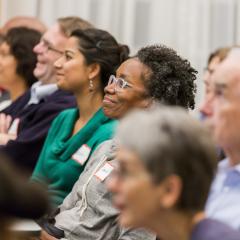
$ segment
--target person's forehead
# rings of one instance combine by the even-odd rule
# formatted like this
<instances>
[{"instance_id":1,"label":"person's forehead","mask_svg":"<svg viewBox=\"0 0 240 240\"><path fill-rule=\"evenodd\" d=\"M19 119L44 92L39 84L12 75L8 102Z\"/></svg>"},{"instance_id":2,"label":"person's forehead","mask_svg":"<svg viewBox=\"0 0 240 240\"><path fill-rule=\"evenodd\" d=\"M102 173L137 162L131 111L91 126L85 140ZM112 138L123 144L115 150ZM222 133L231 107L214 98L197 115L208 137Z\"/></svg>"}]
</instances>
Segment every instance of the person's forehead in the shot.
<instances>
[{"instance_id":1,"label":"person's forehead","mask_svg":"<svg viewBox=\"0 0 240 240\"><path fill-rule=\"evenodd\" d=\"M117 154L119 158L119 162L125 165L125 164L129 166L134 165L137 163L140 163L138 156L134 151L123 145L122 144L119 148L119 151L118 149Z\"/></svg>"},{"instance_id":2,"label":"person's forehead","mask_svg":"<svg viewBox=\"0 0 240 240\"><path fill-rule=\"evenodd\" d=\"M240 48L238 47L234 48L232 48L229 52L227 56L227 59L234 59L235 57L236 60L240 60Z\"/></svg>"},{"instance_id":3,"label":"person's forehead","mask_svg":"<svg viewBox=\"0 0 240 240\"><path fill-rule=\"evenodd\" d=\"M232 58L228 58L225 60L217 66L215 71L212 76L212 79L215 86L221 86L225 85L227 87L232 86L236 86L240 81L240 61L238 65L238 62L236 61L237 60Z\"/></svg>"},{"instance_id":4,"label":"person's forehead","mask_svg":"<svg viewBox=\"0 0 240 240\"><path fill-rule=\"evenodd\" d=\"M66 39L65 35L63 33L60 28L59 24L56 23L45 32L42 38L46 41L52 44L52 45L56 45L60 42Z\"/></svg>"},{"instance_id":5,"label":"person's forehead","mask_svg":"<svg viewBox=\"0 0 240 240\"><path fill-rule=\"evenodd\" d=\"M117 71L118 74L123 73L126 75L130 75L134 74L139 75L141 74L141 70L143 66L143 65L139 60L135 58L132 58L127 60L121 64Z\"/></svg>"},{"instance_id":6,"label":"person's forehead","mask_svg":"<svg viewBox=\"0 0 240 240\"><path fill-rule=\"evenodd\" d=\"M146 70L146 66L139 61L139 60L135 58L130 58L132 59L129 59L120 65L120 67L118 68L116 73L117 77L122 77L124 78L132 84L138 84L142 85L143 84L142 79L141 81L142 76Z\"/></svg>"}]
</instances>

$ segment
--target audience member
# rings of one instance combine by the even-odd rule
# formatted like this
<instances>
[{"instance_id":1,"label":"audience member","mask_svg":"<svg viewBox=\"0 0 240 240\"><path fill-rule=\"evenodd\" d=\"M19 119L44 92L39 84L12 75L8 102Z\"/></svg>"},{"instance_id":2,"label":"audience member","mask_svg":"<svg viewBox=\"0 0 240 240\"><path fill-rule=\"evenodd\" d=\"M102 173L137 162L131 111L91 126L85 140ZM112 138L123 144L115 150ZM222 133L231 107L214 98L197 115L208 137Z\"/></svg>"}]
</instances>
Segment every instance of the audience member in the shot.
<instances>
[{"instance_id":1,"label":"audience member","mask_svg":"<svg viewBox=\"0 0 240 240\"><path fill-rule=\"evenodd\" d=\"M210 85L211 83L211 77L218 65L224 60L231 49L233 47L223 47L217 49L209 55L208 61L207 62L207 66L205 69L204 76L203 74L204 90L204 98L203 102L207 101L208 98L211 97ZM200 111L202 115L203 120L205 116L205 115L203 111L202 112L201 108L200 106Z\"/></svg>"},{"instance_id":2,"label":"audience member","mask_svg":"<svg viewBox=\"0 0 240 240\"><path fill-rule=\"evenodd\" d=\"M36 54L33 51L33 47L40 41L41 35L40 33L34 30L23 27L13 28L8 31L4 38L4 40L0 46L0 86L9 92L10 96L10 100L7 102L2 102L0 106L0 111L4 109L19 97L25 93L32 85L37 80L33 73L37 60Z\"/></svg>"},{"instance_id":3,"label":"audience member","mask_svg":"<svg viewBox=\"0 0 240 240\"><path fill-rule=\"evenodd\" d=\"M203 78L205 89L204 88L205 95L204 93L203 105L200 107L201 119L205 121L206 115L202 110L202 106L203 106L205 101L208 101L208 98L211 98L211 93L210 89L211 81L211 77L217 67L226 57L229 52L232 48L233 47L221 47L223 48L218 48L218 49L211 53L208 59L207 67L206 67ZM223 151L221 148L217 147L218 159L221 160L226 157L225 156Z\"/></svg>"},{"instance_id":4,"label":"audience member","mask_svg":"<svg viewBox=\"0 0 240 240\"><path fill-rule=\"evenodd\" d=\"M47 29L45 25L38 19L34 17L26 16L17 16L8 20L0 29L0 34L2 35L6 35L8 31L12 28L19 27L25 27L36 30L37 31L43 34Z\"/></svg>"},{"instance_id":5,"label":"audience member","mask_svg":"<svg viewBox=\"0 0 240 240\"><path fill-rule=\"evenodd\" d=\"M128 229L119 227L117 223L118 211L111 203L111 194L107 189L105 184L111 172L118 163L115 157L115 153L117 146L117 140L106 141L99 146L93 154L87 164L84 171L80 176L73 188L72 192L67 196L54 215L42 223L43 230L41 239L59 239L65 236L68 239L113 240L121 239L142 240L155 239L155 235L140 229ZM181 58L175 51L164 46L153 45L139 50L136 56L125 61L118 69L115 76L110 76L108 85L105 89L105 96L103 102L103 109L105 114L109 117L117 119L121 118L131 109L135 107L144 108L148 107L155 101L164 102L171 105L180 105L186 108L194 108L194 100L196 72L190 65L188 61ZM138 121L134 123L137 125Z\"/></svg>"},{"instance_id":6,"label":"audience member","mask_svg":"<svg viewBox=\"0 0 240 240\"><path fill-rule=\"evenodd\" d=\"M0 44L4 39L4 35L6 35L8 31L12 28L19 27L26 27L37 31L41 33L44 33L46 30L46 26L39 20L37 18L25 16L19 16L9 19L0 29ZM9 100L9 94L1 85L0 88L0 102Z\"/></svg>"},{"instance_id":7,"label":"audience member","mask_svg":"<svg viewBox=\"0 0 240 240\"><path fill-rule=\"evenodd\" d=\"M240 239L240 234L228 226L216 220L205 218L203 209L206 201L211 182L215 174L216 164L215 148L210 136L200 123L193 119L182 109L175 107L154 107L147 111L140 111L132 113L123 120L120 123L116 136L119 140L120 146L117 156L120 164L108 185L113 194L114 203L120 210L119 223L125 227L145 227L157 233L158 237L162 240L173 240L177 239L186 240L216 240L220 239L231 240L236 240Z\"/></svg>"},{"instance_id":8,"label":"audience member","mask_svg":"<svg viewBox=\"0 0 240 240\"><path fill-rule=\"evenodd\" d=\"M110 75L115 73L117 68L128 56L129 51L127 46L120 46L114 38L108 32L93 28L85 30L75 30L67 42L63 56L55 62L58 83L58 88L72 92L76 96L78 108L64 111L56 118L49 132L43 149L33 174L32 179L40 183L46 183L48 186L48 190L52 198L52 202L55 207L62 203L63 200L71 191L74 184L83 170L89 158L99 144L112 138L114 127L116 122L105 116L102 110L103 89L105 86Z\"/></svg>"},{"instance_id":9,"label":"audience member","mask_svg":"<svg viewBox=\"0 0 240 240\"><path fill-rule=\"evenodd\" d=\"M40 217L47 212L49 207L48 200L46 193L40 188L32 183L27 183L27 180L22 177L16 170L13 165L12 167L8 161L1 155L0 166L0 223L0 230L1 240L16 240L18 236L11 236L14 234L9 230L12 223L18 218L31 219L35 219Z\"/></svg>"},{"instance_id":10,"label":"audience member","mask_svg":"<svg viewBox=\"0 0 240 240\"><path fill-rule=\"evenodd\" d=\"M58 90L56 83L56 73L54 67L54 62L61 56L70 33L72 31L79 28L85 29L91 26L89 23L77 17L67 17L58 19L56 24L52 26L49 30L44 33L40 42L34 47L34 51L37 55L37 63L33 73L38 80L32 87L32 88L3 111L1 116L0 123L1 126L6 126L6 121L11 117L12 121L8 130L0 136L1 142L5 141L6 144L0 145L0 151L7 153L18 167L24 168L31 172L35 166L44 142L47 133L52 121L62 110L77 106L73 95L63 90ZM10 140L14 136L15 140ZM11 131L9 134L9 128Z\"/></svg>"},{"instance_id":11,"label":"audience member","mask_svg":"<svg viewBox=\"0 0 240 240\"><path fill-rule=\"evenodd\" d=\"M240 193L239 189L240 183L240 162L239 158L240 140L240 135L238 130L240 127L240 70L239 64L240 56L239 49L233 49L222 63L219 64L212 76L211 83L211 97L205 103L202 108L202 110L206 115L208 124L211 128L216 141L223 149L226 155L226 159L220 162L218 166L218 170L214 181L212 185L210 195L207 204L206 209L208 216L225 222L236 229L240 230L240 221L239 217L240 213L239 202Z\"/></svg>"}]
</instances>

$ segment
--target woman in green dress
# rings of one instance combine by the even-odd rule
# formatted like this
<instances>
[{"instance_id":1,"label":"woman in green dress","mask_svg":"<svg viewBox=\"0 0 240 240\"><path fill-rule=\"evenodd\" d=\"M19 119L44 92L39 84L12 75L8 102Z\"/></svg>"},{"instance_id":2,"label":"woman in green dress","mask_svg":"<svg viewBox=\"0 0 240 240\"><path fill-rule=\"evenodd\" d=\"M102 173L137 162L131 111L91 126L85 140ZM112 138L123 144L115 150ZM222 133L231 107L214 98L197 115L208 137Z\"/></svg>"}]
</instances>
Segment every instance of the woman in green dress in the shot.
<instances>
[{"instance_id":1,"label":"woman in green dress","mask_svg":"<svg viewBox=\"0 0 240 240\"><path fill-rule=\"evenodd\" d=\"M55 119L49 131L48 135L31 179L48 186L48 191L51 197L53 206L59 205L71 190L73 185L79 177L92 153L100 143L112 138L112 136L116 122L105 116L102 109L103 90L108 81L110 75L115 73L117 68L128 56L129 50L127 46L119 45L115 39L107 32L99 29L75 30L68 40L62 57L55 62L58 84L59 88L73 93L76 98L78 108L65 110Z\"/></svg>"}]
</instances>

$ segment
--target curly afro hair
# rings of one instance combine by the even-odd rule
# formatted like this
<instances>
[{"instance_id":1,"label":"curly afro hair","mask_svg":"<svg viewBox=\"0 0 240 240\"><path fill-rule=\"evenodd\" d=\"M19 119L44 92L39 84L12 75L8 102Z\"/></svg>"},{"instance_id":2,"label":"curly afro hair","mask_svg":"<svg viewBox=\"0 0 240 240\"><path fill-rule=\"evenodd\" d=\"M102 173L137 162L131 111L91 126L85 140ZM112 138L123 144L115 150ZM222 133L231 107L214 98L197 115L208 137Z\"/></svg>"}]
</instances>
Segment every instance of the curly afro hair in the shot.
<instances>
[{"instance_id":1,"label":"curly afro hair","mask_svg":"<svg viewBox=\"0 0 240 240\"><path fill-rule=\"evenodd\" d=\"M195 83L197 71L191 66L188 60L182 58L172 49L162 45L152 45L140 49L136 55L140 62L147 66L150 71L150 74L145 74L143 78L150 95L154 99L166 104L171 105L178 105L188 109L194 109L195 103L196 84Z\"/></svg>"}]
</instances>

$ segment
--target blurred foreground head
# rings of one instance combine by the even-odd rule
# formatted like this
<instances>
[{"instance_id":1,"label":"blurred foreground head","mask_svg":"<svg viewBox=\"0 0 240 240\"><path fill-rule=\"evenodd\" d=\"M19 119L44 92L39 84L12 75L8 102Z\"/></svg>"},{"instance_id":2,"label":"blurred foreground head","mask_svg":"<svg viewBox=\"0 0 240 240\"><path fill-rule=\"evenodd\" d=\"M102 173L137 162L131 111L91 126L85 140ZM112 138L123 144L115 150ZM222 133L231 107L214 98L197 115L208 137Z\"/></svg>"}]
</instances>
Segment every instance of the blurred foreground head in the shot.
<instances>
[{"instance_id":1,"label":"blurred foreground head","mask_svg":"<svg viewBox=\"0 0 240 240\"><path fill-rule=\"evenodd\" d=\"M189 116L186 111L178 107L154 106L149 109L138 111L131 113L121 121L117 133L117 137L120 141L120 149L118 153L119 169L116 174L109 183L109 187L115 196L114 198L116 206L120 208L120 223L126 227L146 227L153 230L157 223L165 227L175 219L179 214L185 216L191 216L196 213L203 211L215 170L216 166L216 159L214 145L210 138L207 130L198 122Z\"/></svg>"},{"instance_id":2,"label":"blurred foreground head","mask_svg":"<svg viewBox=\"0 0 240 240\"><path fill-rule=\"evenodd\" d=\"M13 166L9 165L9 160L2 156L0 156L0 222L8 221L9 219L16 218L22 218L35 219L39 218L44 215L48 208L48 199L46 194L44 190L39 186L29 182L17 173Z\"/></svg>"}]
</instances>

